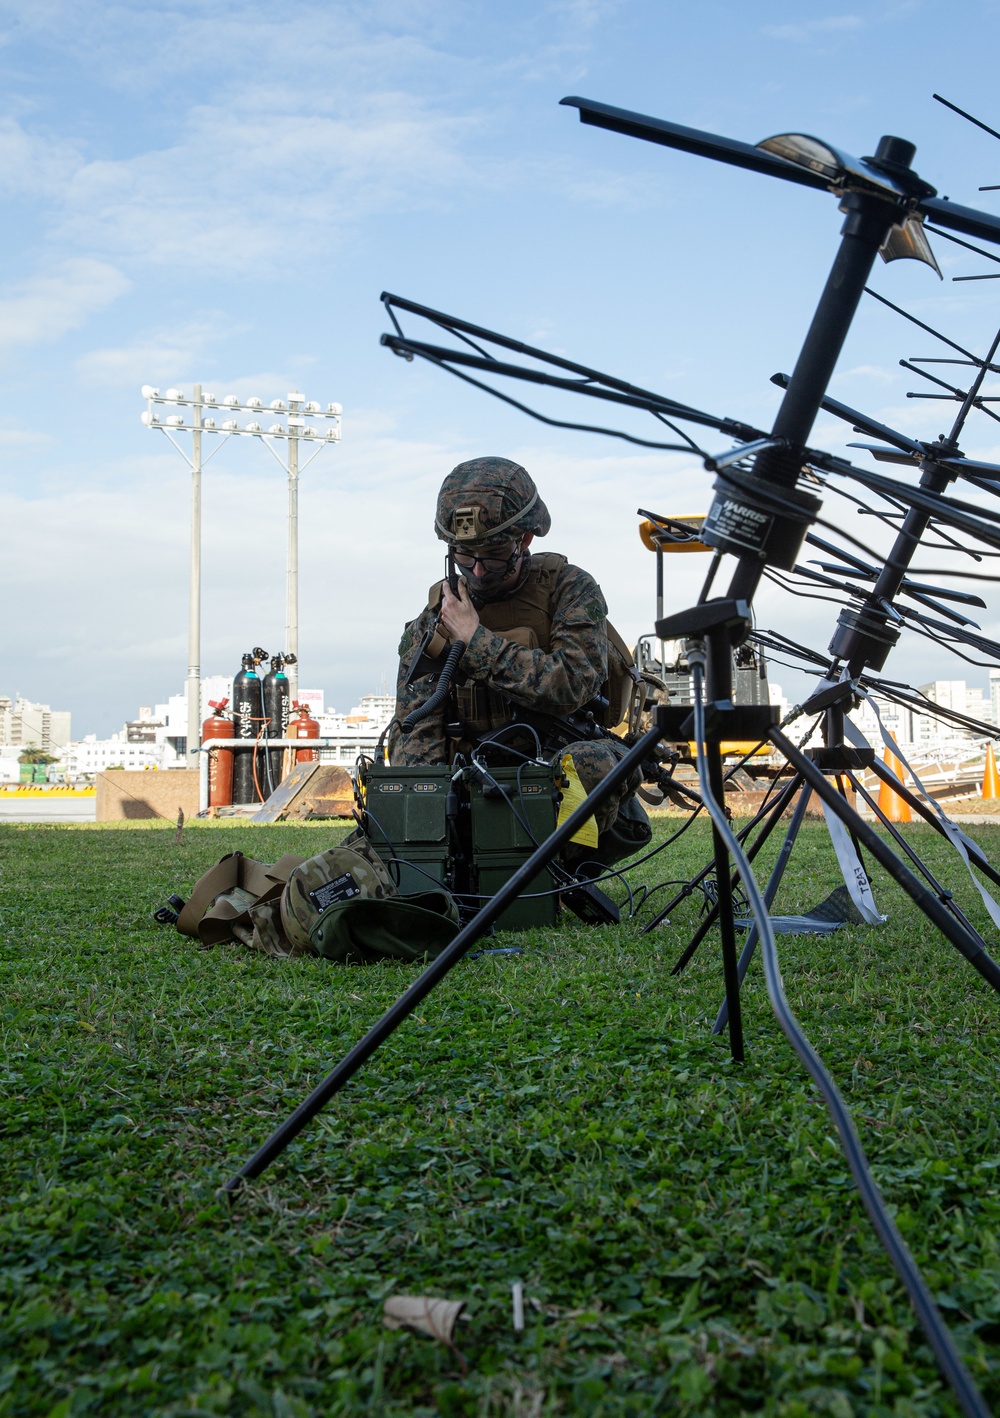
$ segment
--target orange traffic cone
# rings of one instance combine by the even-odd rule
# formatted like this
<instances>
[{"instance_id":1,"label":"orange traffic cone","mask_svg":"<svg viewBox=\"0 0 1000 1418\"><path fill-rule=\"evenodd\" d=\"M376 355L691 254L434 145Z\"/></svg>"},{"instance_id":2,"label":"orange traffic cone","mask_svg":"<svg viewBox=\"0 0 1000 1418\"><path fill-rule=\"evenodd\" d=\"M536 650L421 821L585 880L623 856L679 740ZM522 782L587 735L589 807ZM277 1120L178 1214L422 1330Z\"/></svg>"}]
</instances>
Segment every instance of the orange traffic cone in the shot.
<instances>
[{"instance_id":1,"label":"orange traffic cone","mask_svg":"<svg viewBox=\"0 0 1000 1418\"><path fill-rule=\"evenodd\" d=\"M995 799L1000 798L1000 773L997 766L993 745L989 743L986 750L986 756L981 795L983 799Z\"/></svg>"},{"instance_id":2,"label":"orange traffic cone","mask_svg":"<svg viewBox=\"0 0 1000 1418\"><path fill-rule=\"evenodd\" d=\"M913 820L909 803L903 798L888 784L880 782L878 805L880 810L890 822L903 823ZM883 757L884 764L901 780L905 782L901 760L886 746ZM890 735L895 743L897 738L894 733Z\"/></svg>"}]
</instances>

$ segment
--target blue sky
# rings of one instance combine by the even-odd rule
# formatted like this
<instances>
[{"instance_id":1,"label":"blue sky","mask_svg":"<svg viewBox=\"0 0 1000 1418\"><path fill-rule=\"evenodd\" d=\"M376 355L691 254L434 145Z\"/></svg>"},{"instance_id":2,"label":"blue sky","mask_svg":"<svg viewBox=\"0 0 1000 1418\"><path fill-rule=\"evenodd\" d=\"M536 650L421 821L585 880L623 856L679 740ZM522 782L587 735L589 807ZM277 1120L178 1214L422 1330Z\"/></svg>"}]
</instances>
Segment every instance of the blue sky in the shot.
<instances>
[{"instance_id":1,"label":"blue sky","mask_svg":"<svg viewBox=\"0 0 1000 1418\"><path fill-rule=\"evenodd\" d=\"M919 172L953 200L998 209L978 185L1000 181L1000 144L931 100L936 90L1000 129L995 79L998 3L908 0L852 5L596 0L494 4L455 0L309 4L187 3L0 3L0 183L7 216L0 239L0 502L6 658L0 689L74 711L74 734L110 732L137 708L181 689L186 667L188 471L163 437L140 424L142 383L277 398L299 385L308 398L344 404L344 438L302 477L302 679L343 710L393 674L400 625L420 608L441 561L431 525L435 487L455 461L488 451L518 458L534 473L555 520L548 542L601 580L618 627L631 640L653 621L653 560L637 541L635 510L706 511L711 480L694 460L540 426L432 369L397 360L379 347L384 287L719 412L767 424L777 401L769 375L790 368L836 247L840 221L833 198L585 127L557 100L570 92L752 141L786 130L812 132L855 154L871 153L883 132L914 140ZM205 474L203 672L233 672L250 644L279 648L284 612L284 487L276 464L256 442L233 439ZM900 356L937 354L933 342L866 301L837 371L834 394L916 434L937 434L948 406L908 401ZM981 351L1000 321L996 282L950 283L987 265L938 240L945 283L914 262L878 267L876 288ZM824 648L836 617L833 606L763 591L758 620ZM904 639L886 670L902 680L986 676L919 641ZM687 605L705 563L676 557L670 604ZM971 426L967 452L1000 457L1000 439L986 420ZM839 447L850 434L824 416L812 440ZM1000 634L993 592L983 628Z\"/></svg>"}]
</instances>

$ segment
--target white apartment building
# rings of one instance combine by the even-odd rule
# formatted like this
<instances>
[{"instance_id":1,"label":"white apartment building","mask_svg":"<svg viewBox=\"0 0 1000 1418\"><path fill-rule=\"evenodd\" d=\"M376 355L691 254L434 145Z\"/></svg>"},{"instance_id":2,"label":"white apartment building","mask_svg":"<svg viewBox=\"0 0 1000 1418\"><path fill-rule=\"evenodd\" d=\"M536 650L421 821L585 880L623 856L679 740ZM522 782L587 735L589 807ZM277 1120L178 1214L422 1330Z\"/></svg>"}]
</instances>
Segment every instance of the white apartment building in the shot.
<instances>
[{"instance_id":1,"label":"white apartment building","mask_svg":"<svg viewBox=\"0 0 1000 1418\"><path fill-rule=\"evenodd\" d=\"M49 705L32 703L19 695L13 703L9 697L0 696L0 744L16 746L20 749L33 748L52 753L70 742L71 729L71 714L67 711L52 711Z\"/></svg>"},{"instance_id":2,"label":"white apartment building","mask_svg":"<svg viewBox=\"0 0 1000 1418\"><path fill-rule=\"evenodd\" d=\"M990 720L995 725L1000 725L1000 669L992 668L989 672L989 690Z\"/></svg>"},{"instance_id":3,"label":"white apartment building","mask_svg":"<svg viewBox=\"0 0 1000 1418\"><path fill-rule=\"evenodd\" d=\"M944 707L980 720L988 716L990 706L984 697L984 691L981 687L968 685L965 680L937 680L919 687L920 692L936 703Z\"/></svg>"},{"instance_id":4,"label":"white apartment building","mask_svg":"<svg viewBox=\"0 0 1000 1418\"><path fill-rule=\"evenodd\" d=\"M170 763L164 761L164 748L161 744L129 742L126 733L122 732L100 741L93 735L71 744L63 751L58 767L58 776L65 776L72 781L114 768L137 770L170 767Z\"/></svg>"},{"instance_id":5,"label":"white apartment building","mask_svg":"<svg viewBox=\"0 0 1000 1418\"><path fill-rule=\"evenodd\" d=\"M769 704L779 709L780 720L784 720L790 710L791 706L780 685L769 681L768 686L768 696Z\"/></svg>"},{"instance_id":6,"label":"white apartment building","mask_svg":"<svg viewBox=\"0 0 1000 1418\"><path fill-rule=\"evenodd\" d=\"M359 755L374 756L380 735L392 719L395 707L395 696L383 694L361 696L360 704L344 715L331 711L317 716L321 735L336 740L335 745L321 751L322 761L352 766Z\"/></svg>"},{"instance_id":7,"label":"white apartment building","mask_svg":"<svg viewBox=\"0 0 1000 1418\"><path fill-rule=\"evenodd\" d=\"M860 707L849 716L872 746L880 750L882 743L879 727L879 718L888 733L894 735L898 744L905 750L913 747L916 717L910 709L877 695L870 695L871 700L878 712L878 719L870 703L862 701Z\"/></svg>"},{"instance_id":8,"label":"white apartment building","mask_svg":"<svg viewBox=\"0 0 1000 1418\"><path fill-rule=\"evenodd\" d=\"M981 687L968 685L964 680L938 680L919 686L919 691L934 703L984 723L993 722L991 704L986 698ZM965 731L959 726L915 716L915 735L918 742L926 743L937 738L963 739L981 737L973 730Z\"/></svg>"},{"instance_id":9,"label":"white apartment building","mask_svg":"<svg viewBox=\"0 0 1000 1418\"><path fill-rule=\"evenodd\" d=\"M970 742L983 737L975 732L896 703L877 695L871 695L883 724L904 750L947 757L969 752ZM933 703L984 723L995 723L992 708L981 687L968 685L964 680L939 680L920 686L920 692ZM868 703L864 702L851 717L873 746L880 747L881 739L876 717ZM996 672L996 687L991 676L991 691L1000 699L1000 672Z\"/></svg>"},{"instance_id":10,"label":"white apartment building","mask_svg":"<svg viewBox=\"0 0 1000 1418\"><path fill-rule=\"evenodd\" d=\"M384 725L391 722L395 709L395 694L379 693L361 696L359 710Z\"/></svg>"}]
</instances>

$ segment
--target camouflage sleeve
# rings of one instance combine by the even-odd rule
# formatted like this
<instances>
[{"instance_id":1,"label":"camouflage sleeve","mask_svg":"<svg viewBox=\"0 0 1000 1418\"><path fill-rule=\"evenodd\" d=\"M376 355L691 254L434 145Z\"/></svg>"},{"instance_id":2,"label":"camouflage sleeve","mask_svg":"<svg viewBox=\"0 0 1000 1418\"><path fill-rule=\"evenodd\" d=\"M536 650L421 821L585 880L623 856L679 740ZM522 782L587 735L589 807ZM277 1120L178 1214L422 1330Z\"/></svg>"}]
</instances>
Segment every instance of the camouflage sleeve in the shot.
<instances>
[{"instance_id":1,"label":"camouflage sleeve","mask_svg":"<svg viewBox=\"0 0 1000 1418\"><path fill-rule=\"evenodd\" d=\"M549 650L525 648L479 625L462 659L462 670L474 681L481 682L508 696L511 701L543 713L562 714L573 712L598 694L607 676L606 604L599 586L587 572L568 564L560 574L553 599Z\"/></svg>"},{"instance_id":2,"label":"camouflage sleeve","mask_svg":"<svg viewBox=\"0 0 1000 1418\"><path fill-rule=\"evenodd\" d=\"M433 611L426 609L416 619L407 624L400 642L395 718L401 723L408 713L424 704L436 688L436 681L425 675L407 686L405 680L426 633L435 619ZM447 748L444 735L442 714L437 714L418 725L407 735L402 735L397 725L392 729L388 738L389 759L393 766L442 764L447 762Z\"/></svg>"}]
</instances>

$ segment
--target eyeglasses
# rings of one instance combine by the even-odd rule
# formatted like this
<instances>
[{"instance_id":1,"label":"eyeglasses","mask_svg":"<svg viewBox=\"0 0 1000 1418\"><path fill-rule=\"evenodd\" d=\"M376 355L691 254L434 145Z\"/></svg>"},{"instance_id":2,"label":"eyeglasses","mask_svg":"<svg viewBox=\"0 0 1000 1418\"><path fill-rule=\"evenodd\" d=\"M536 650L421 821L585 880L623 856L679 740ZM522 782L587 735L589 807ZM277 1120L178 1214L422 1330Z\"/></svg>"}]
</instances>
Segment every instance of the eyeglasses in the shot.
<instances>
[{"instance_id":1,"label":"eyeglasses","mask_svg":"<svg viewBox=\"0 0 1000 1418\"><path fill-rule=\"evenodd\" d=\"M476 547L453 547L452 551L457 565L469 570L478 562L486 572L500 572L508 569L521 551L521 541L519 539Z\"/></svg>"}]
</instances>

